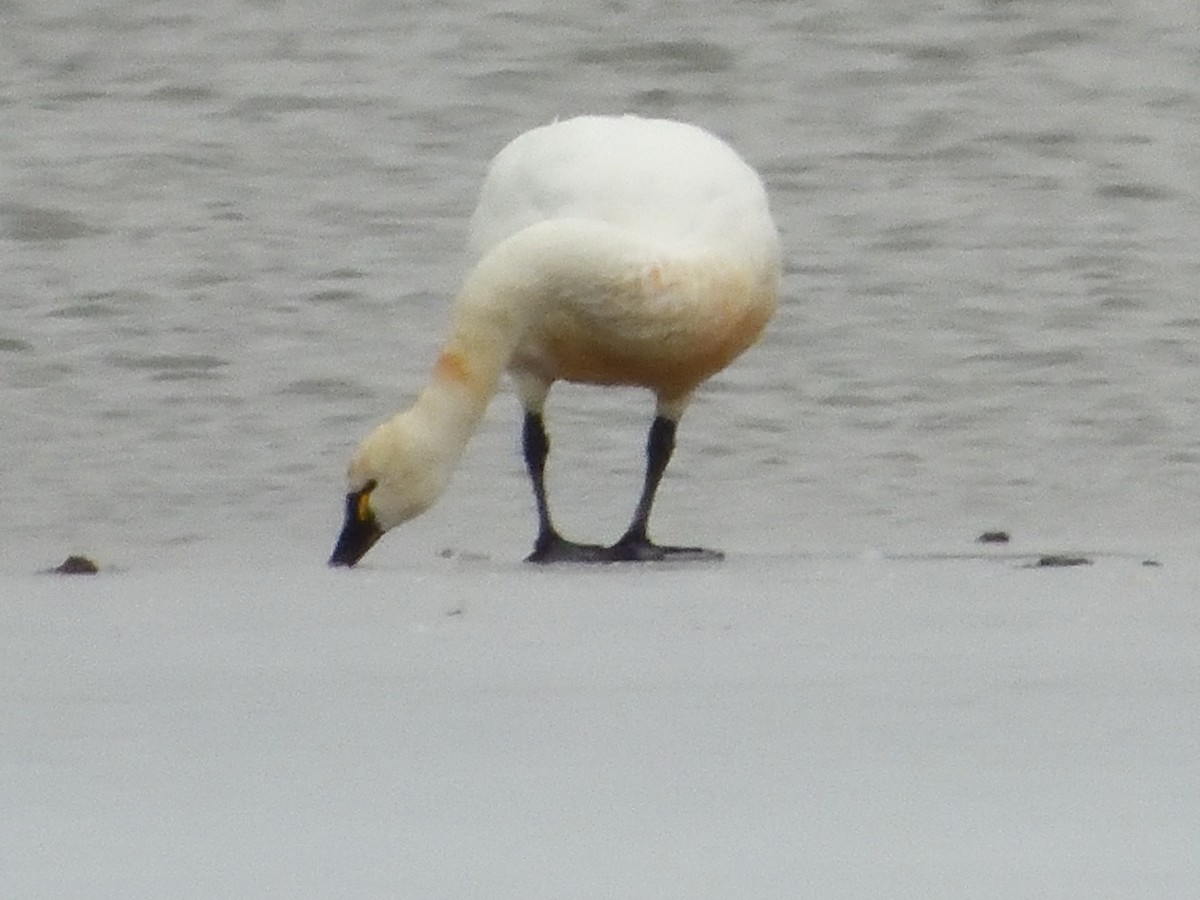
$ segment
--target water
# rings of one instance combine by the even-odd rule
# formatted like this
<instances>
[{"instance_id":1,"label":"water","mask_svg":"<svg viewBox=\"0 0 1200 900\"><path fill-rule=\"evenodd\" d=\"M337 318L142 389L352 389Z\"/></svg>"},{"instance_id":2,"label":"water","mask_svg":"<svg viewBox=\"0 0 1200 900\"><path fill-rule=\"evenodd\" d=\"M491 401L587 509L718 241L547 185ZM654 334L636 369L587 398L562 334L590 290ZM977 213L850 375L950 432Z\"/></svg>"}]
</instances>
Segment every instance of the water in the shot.
<instances>
[{"instance_id":1,"label":"water","mask_svg":"<svg viewBox=\"0 0 1200 900\"><path fill-rule=\"evenodd\" d=\"M1200 432L1196 383L1200 214L1200 12L1189 2L1120 5L1102 2L817 3L572 4L552 13L527 0L483 12L470 3L133 2L83 9L76 3L0 1L0 497L0 567L25 572L80 550L129 569L206 555L227 560L324 559L337 532L344 461L365 430L411 398L430 368L462 270L466 220L487 159L521 129L582 111L628 111L690 119L727 137L764 174L785 241L785 302L762 344L703 389L686 418L656 516L658 534L743 552L966 544L980 529L1002 527L1029 539L1135 548L1184 539L1200 524ZM552 398L552 500L567 531L598 541L618 534L637 494L648 397L565 387ZM517 403L502 392L441 505L373 552L392 564L446 550L516 559L532 539L531 501L517 454Z\"/></svg>"}]
</instances>

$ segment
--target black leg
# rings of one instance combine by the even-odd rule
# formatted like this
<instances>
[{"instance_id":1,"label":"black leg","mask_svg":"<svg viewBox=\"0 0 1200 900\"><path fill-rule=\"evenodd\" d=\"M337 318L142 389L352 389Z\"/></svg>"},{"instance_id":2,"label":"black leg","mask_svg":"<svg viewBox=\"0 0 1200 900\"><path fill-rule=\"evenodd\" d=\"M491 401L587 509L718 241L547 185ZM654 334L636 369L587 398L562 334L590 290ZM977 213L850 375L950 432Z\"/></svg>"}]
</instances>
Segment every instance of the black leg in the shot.
<instances>
[{"instance_id":1,"label":"black leg","mask_svg":"<svg viewBox=\"0 0 1200 900\"><path fill-rule=\"evenodd\" d=\"M610 558L617 561L655 560L671 558L720 559L724 556L719 552L696 547L661 546L651 542L648 536L648 523L657 490L675 447L676 421L660 415L655 417L649 432L646 449L646 471L643 488L630 525L625 534L609 550Z\"/></svg>"},{"instance_id":2,"label":"black leg","mask_svg":"<svg viewBox=\"0 0 1200 900\"><path fill-rule=\"evenodd\" d=\"M544 481L545 464L549 451L549 443L541 414L527 412L524 417L522 438L524 459L533 488L538 518L538 546L554 532L549 512Z\"/></svg>"},{"instance_id":3,"label":"black leg","mask_svg":"<svg viewBox=\"0 0 1200 900\"><path fill-rule=\"evenodd\" d=\"M674 451L677 423L662 416L656 416L652 423L647 440L646 453L646 470L642 492L629 528L618 544L647 542L648 520L659 484Z\"/></svg>"},{"instance_id":4,"label":"black leg","mask_svg":"<svg viewBox=\"0 0 1200 900\"><path fill-rule=\"evenodd\" d=\"M533 550L526 560L530 562L586 561L602 561L608 549L599 545L580 544L566 540L558 532L553 524L549 510L544 479L546 461L549 453L549 441L541 414L527 411L523 423L523 450L525 462L533 487L538 518L538 532Z\"/></svg>"}]
</instances>

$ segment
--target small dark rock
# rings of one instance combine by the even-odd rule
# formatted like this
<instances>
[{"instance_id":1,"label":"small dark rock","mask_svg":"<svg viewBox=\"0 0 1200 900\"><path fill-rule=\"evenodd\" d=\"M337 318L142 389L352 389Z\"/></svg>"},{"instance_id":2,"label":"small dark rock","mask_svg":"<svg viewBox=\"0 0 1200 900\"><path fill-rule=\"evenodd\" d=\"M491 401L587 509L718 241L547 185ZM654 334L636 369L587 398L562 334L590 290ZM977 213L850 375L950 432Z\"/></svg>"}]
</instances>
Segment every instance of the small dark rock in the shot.
<instances>
[{"instance_id":1,"label":"small dark rock","mask_svg":"<svg viewBox=\"0 0 1200 900\"><path fill-rule=\"evenodd\" d=\"M1087 557L1056 554L1041 555L1034 565L1034 567L1067 567L1091 565L1093 561Z\"/></svg>"},{"instance_id":2,"label":"small dark rock","mask_svg":"<svg viewBox=\"0 0 1200 900\"><path fill-rule=\"evenodd\" d=\"M999 530L987 531L979 535L977 539L977 543L992 544L1007 544L1010 540L1010 536L1007 531Z\"/></svg>"},{"instance_id":3,"label":"small dark rock","mask_svg":"<svg viewBox=\"0 0 1200 900\"><path fill-rule=\"evenodd\" d=\"M51 573L67 575L96 574L100 571L97 564L87 557L80 555L70 555L58 566L50 570Z\"/></svg>"},{"instance_id":4,"label":"small dark rock","mask_svg":"<svg viewBox=\"0 0 1200 900\"><path fill-rule=\"evenodd\" d=\"M1162 563L1155 559L1146 559L1140 564L1144 567L1162 567Z\"/></svg>"}]
</instances>

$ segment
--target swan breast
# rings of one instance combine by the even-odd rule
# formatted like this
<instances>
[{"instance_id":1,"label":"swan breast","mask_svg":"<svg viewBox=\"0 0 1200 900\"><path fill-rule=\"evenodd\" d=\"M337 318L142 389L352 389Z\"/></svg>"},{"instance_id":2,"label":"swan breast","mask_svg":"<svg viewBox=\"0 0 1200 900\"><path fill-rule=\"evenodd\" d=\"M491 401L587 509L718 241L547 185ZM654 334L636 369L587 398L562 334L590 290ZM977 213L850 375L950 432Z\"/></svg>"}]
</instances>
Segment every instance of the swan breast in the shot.
<instances>
[{"instance_id":1,"label":"swan breast","mask_svg":"<svg viewBox=\"0 0 1200 900\"><path fill-rule=\"evenodd\" d=\"M657 262L595 294L553 304L520 344L509 368L528 372L548 382L561 380L600 385L627 385L647 387L666 397L680 397L723 368L757 340L775 309L777 275L770 270L758 270L727 260L719 262Z\"/></svg>"}]
</instances>

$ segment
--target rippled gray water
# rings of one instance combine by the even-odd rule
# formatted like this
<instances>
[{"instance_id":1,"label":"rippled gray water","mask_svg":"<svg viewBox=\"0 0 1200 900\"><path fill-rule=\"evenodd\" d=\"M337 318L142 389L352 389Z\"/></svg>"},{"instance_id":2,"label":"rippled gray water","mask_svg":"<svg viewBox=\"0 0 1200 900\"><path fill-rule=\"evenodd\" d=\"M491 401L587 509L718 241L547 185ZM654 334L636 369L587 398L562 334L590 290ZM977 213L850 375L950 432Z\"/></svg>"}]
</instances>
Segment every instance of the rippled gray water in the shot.
<instances>
[{"instance_id":1,"label":"rippled gray water","mask_svg":"<svg viewBox=\"0 0 1200 900\"><path fill-rule=\"evenodd\" d=\"M485 13L474 3L123 2L82 10L77 2L0 1L0 486L0 565L20 572L80 549L129 567L194 556L324 558L336 533L345 457L366 429L411 398L429 370L461 272L465 225L486 160L519 130L580 111L629 111L691 119L729 138L764 174L784 236L786 301L763 343L703 390L687 418L656 518L660 534L744 551L957 543L990 526L1067 542L1188 540L1200 520L1200 424L1197 420L1200 252L1200 13L1193 3L1030 2L786 3L575 3L553 13L525 0ZM619 533L636 493L649 400L636 393L561 388L552 403L554 502L569 530L597 539ZM516 452L517 404L503 392L441 506L378 550L395 562L442 548L516 559L532 536L531 502Z\"/></svg>"}]
</instances>

